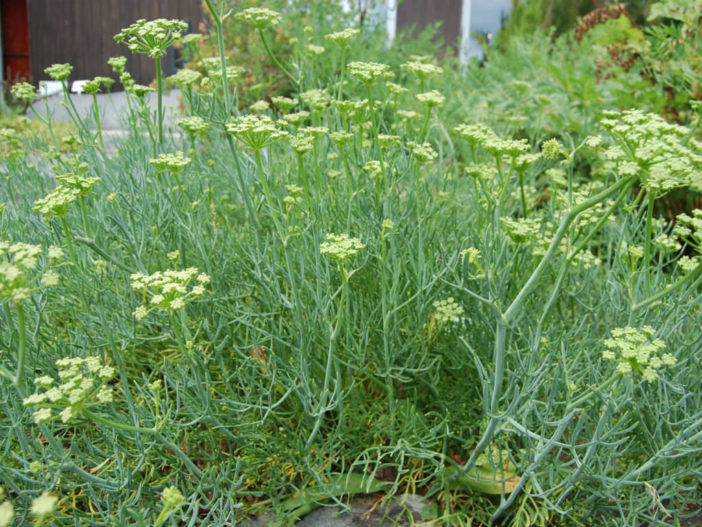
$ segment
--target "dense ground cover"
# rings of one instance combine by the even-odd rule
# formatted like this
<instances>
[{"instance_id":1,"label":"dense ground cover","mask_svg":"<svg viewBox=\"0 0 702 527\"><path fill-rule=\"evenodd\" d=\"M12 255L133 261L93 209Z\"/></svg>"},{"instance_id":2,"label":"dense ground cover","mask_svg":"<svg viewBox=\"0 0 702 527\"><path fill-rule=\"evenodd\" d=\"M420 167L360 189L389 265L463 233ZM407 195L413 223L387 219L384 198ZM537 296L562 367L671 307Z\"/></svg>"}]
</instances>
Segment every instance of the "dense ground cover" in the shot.
<instances>
[{"instance_id":1,"label":"dense ground cover","mask_svg":"<svg viewBox=\"0 0 702 527\"><path fill-rule=\"evenodd\" d=\"M195 62L172 79L183 91L185 113L176 130L163 129L161 112L150 113L144 98L161 96L162 78L155 89L131 83L122 58L109 60L130 95L129 136L110 154L99 133L99 113L75 117L77 133L60 139L48 121L48 141L3 130L0 240L0 391L3 401L0 525L30 521L60 525L230 524L263 510L272 510L281 524L292 522L316 504L361 492L422 493L437 506L427 511L429 525L668 525L694 511L700 499L702 417L699 385L702 212L694 204L702 185L702 150L694 85L675 80L688 95L672 102L643 57L639 70L596 61L591 50L609 51L543 35L513 42L505 53L463 70L448 56L441 62L388 49L373 29L346 29L342 18L294 11L244 10L229 16L216 2L209 3L215 27L207 42L187 37ZM230 44L221 29L233 20L252 27L270 77L259 89L260 101L246 101L247 73L226 58ZM139 23L119 35L131 51L158 57L179 38L179 22ZM18 85L15 96L31 103L33 87ZM56 65L50 75L65 82L71 67ZM291 27L287 39L270 42L281 24ZM211 47L223 53L209 59L196 58ZM97 79L87 90L97 92L105 80Z\"/></svg>"}]
</instances>

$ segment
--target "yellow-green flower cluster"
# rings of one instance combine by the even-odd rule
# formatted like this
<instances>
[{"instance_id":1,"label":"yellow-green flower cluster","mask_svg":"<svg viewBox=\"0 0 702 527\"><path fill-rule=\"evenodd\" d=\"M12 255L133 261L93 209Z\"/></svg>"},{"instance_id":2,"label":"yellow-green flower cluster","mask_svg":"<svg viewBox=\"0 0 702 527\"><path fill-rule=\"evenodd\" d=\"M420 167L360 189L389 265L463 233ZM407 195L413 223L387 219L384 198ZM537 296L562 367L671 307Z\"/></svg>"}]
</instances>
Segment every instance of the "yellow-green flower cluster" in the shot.
<instances>
[{"instance_id":1,"label":"yellow-green flower cluster","mask_svg":"<svg viewBox=\"0 0 702 527\"><path fill-rule=\"evenodd\" d=\"M35 201L33 210L47 216L61 218L67 214L71 204L82 194L78 189L60 185L51 193L45 197Z\"/></svg>"},{"instance_id":2,"label":"yellow-green flower cluster","mask_svg":"<svg viewBox=\"0 0 702 527\"><path fill-rule=\"evenodd\" d=\"M205 135L211 126L201 117L197 116L188 116L190 117L185 117L177 121L177 125L185 131L186 133L194 135Z\"/></svg>"},{"instance_id":3,"label":"yellow-green flower cluster","mask_svg":"<svg viewBox=\"0 0 702 527\"><path fill-rule=\"evenodd\" d=\"M114 79L108 77L102 76L98 76L84 83L82 89L84 93L89 94L97 94L100 90L101 86L105 86L108 90L114 83Z\"/></svg>"},{"instance_id":4,"label":"yellow-green flower cluster","mask_svg":"<svg viewBox=\"0 0 702 527\"><path fill-rule=\"evenodd\" d=\"M166 50L175 43L175 41L181 37L181 33L188 28L188 24L180 20L172 19L157 19L149 21L141 19L124 29L114 37L116 41L127 45L130 51L134 53L146 54L152 58L156 59L166 54Z\"/></svg>"},{"instance_id":5,"label":"yellow-green flower cluster","mask_svg":"<svg viewBox=\"0 0 702 527\"><path fill-rule=\"evenodd\" d=\"M664 366L674 366L677 360L671 353L662 353L666 346L660 338L654 338L656 332L650 325L639 328L626 327L613 329L611 333L612 337L604 341L605 349L602 354L603 359L617 362L617 370L624 375L630 374L641 375L643 379L649 382L654 382L658 377L658 371Z\"/></svg>"},{"instance_id":6,"label":"yellow-green flower cluster","mask_svg":"<svg viewBox=\"0 0 702 527\"><path fill-rule=\"evenodd\" d=\"M88 177L79 173L68 173L56 176L56 180L65 187L76 190L79 196L85 195L88 191L100 181L100 177Z\"/></svg>"},{"instance_id":7,"label":"yellow-green flower cluster","mask_svg":"<svg viewBox=\"0 0 702 527\"><path fill-rule=\"evenodd\" d=\"M416 160L420 163L424 163L429 162L435 159L439 155L432 147L429 143L425 142L420 144L413 142L408 142L408 146Z\"/></svg>"},{"instance_id":8,"label":"yellow-green flower cluster","mask_svg":"<svg viewBox=\"0 0 702 527\"><path fill-rule=\"evenodd\" d=\"M320 246L320 254L333 258L339 262L342 262L352 257L366 247L358 238L349 237L347 234L327 234L326 239Z\"/></svg>"},{"instance_id":9,"label":"yellow-green flower cluster","mask_svg":"<svg viewBox=\"0 0 702 527\"><path fill-rule=\"evenodd\" d=\"M0 527L8 527L12 521L14 516L14 508L9 501L4 501L0 506Z\"/></svg>"},{"instance_id":10,"label":"yellow-green flower cluster","mask_svg":"<svg viewBox=\"0 0 702 527\"><path fill-rule=\"evenodd\" d=\"M282 18L280 13L267 8L259 8L253 7L244 10L236 14L234 17L260 30L280 24Z\"/></svg>"},{"instance_id":11,"label":"yellow-green flower cluster","mask_svg":"<svg viewBox=\"0 0 702 527\"><path fill-rule=\"evenodd\" d=\"M103 364L99 358L94 356L83 358L77 357L60 359L56 361L59 379L58 384L53 377L47 375L35 378L35 385L44 391L34 393L23 400L24 406L36 408L33 415L35 423L39 424L55 419L59 417L64 424L70 422L80 416L81 412L101 404L112 402L114 397L112 388L108 384L113 378L115 374L115 368ZM54 410L59 410L55 416Z\"/></svg>"},{"instance_id":12,"label":"yellow-green flower cluster","mask_svg":"<svg viewBox=\"0 0 702 527\"><path fill-rule=\"evenodd\" d=\"M112 68L115 73L120 74L124 73L127 61L127 58L123 56L119 56L117 57L110 57L107 62L110 67Z\"/></svg>"},{"instance_id":13,"label":"yellow-green flower cluster","mask_svg":"<svg viewBox=\"0 0 702 527\"><path fill-rule=\"evenodd\" d=\"M10 298L14 303L20 303L28 299L31 293L40 289L57 285L60 277L52 270L48 270L46 266L40 270L36 270L43 251L41 246L19 242L15 243L0 242L0 301ZM63 253L60 248L51 246L47 252L51 263L63 257Z\"/></svg>"},{"instance_id":14,"label":"yellow-green flower cluster","mask_svg":"<svg viewBox=\"0 0 702 527\"><path fill-rule=\"evenodd\" d=\"M303 135L292 136L288 139L291 147L296 154L301 155L312 150L314 148L315 136L302 134Z\"/></svg>"},{"instance_id":15,"label":"yellow-green flower cluster","mask_svg":"<svg viewBox=\"0 0 702 527\"><path fill-rule=\"evenodd\" d=\"M393 76L388 65L374 62L352 62L348 64L347 69L352 76L358 80L366 84L369 84L380 78L388 78Z\"/></svg>"},{"instance_id":16,"label":"yellow-green flower cluster","mask_svg":"<svg viewBox=\"0 0 702 527\"><path fill-rule=\"evenodd\" d=\"M517 218L515 219L504 217L499 219L503 228L512 242L519 244L530 242L538 239L541 231L541 225L538 219L524 218Z\"/></svg>"},{"instance_id":17,"label":"yellow-green flower cluster","mask_svg":"<svg viewBox=\"0 0 702 527\"><path fill-rule=\"evenodd\" d=\"M149 163L156 168L160 170L168 170L175 173L179 172L189 164L192 162L191 158L185 156L181 150L174 153L160 154L158 158L150 159Z\"/></svg>"},{"instance_id":18,"label":"yellow-green flower cluster","mask_svg":"<svg viewBox=\"0 0 702 527\"><path fill-rule=\"evenodd\" d=\"M18 82L13 85L11 89L11 93L16 99L24 102L29 103L39 95L36 89L32 84L25 82Z\"/></svg>"},{"instance_id":19,"label":"yellow-green flower cluster","mask_svg":"<svg viewBox=\"0 0 702 527\"><path fill-rule=\"evenodd\" d=\"M562 155L566 155L565 149L561 143L557 139L553 138L544 142L542 145L542 150L543 156L549 159L555 160Z\"/></svg>"},{"instance_id":20,"label":"yellow-green flower cluster","mask_svg":"<svg viewBox=\"0 0 702 527\"><path fill-rule=\"evenodd\" d=\"M282 113L286 113L291 110L298 105L299 101L298 100L282 96L273 96L271 99L273 103Z\"/></svg>"},{"instance_id":21,"label":"yellow-green flower cluster","mask_svg":"<svg viewBox=\"0 0 702 527\"><path fill-rule=\"evenodd\" d=\"M259 100L250 105L249 108L252 112L259 113L264 113L270 109L270 103L264 100Z\"/></svg>"},{"instance_id":22,"label":"yellow-green flower cluster","mask_svg":"<svg viewBox=\"0 0 702 527\"><path fill-rule=\"evenodd\" d=\"M402 70L406 71L415 75L421 80L427 80L430 76L443 73L443 69L441 67L428 63L413 60L405 63L400 66Z\"/></svg>"},{"instance_id":23,"label":"yellow-green flower cluster","mask_svg":"<svg viewBox=\"0 0 702 527\"><path fill-rule=\"evenodd\" d=\"M199 83L202 77L201 73L195 70L185 68L179 70L173 75L167 78L168 82L175 84L182 89L184 87L189 87L195 85Z\"/></svg>"},{"instance_id":24,"label":"yellow-green flower cluster","mask_svg":"<svg viewBox=\"0 0 702 527\"><path fill-rule=\"evenodd\" d=\"M45 68L44 72L48 75L54 80L59 81L66 81L69 77L73 69L72 65L68 63L62 64L54 64L49 67Z\"/></svg>"},{"instance_id":25,"label":"yellow-green flower cluster","mask_svg":"<svg viewBox=\"0 0 702 527\"><path fill-rule=\"evenodd\" d=\"M323 111L329 104L331 100L331 96L326 90L320 89L312 89L300 94L300 98L313 110L318 111Z\"/></svg>"},{"instance_id":26,"label":"yellow-green flower cluster","mask_svg":"<svg viewBox=\"0 0 702 527\"><path fill-rule=\"evenodd\" d=\"M604 157L609 160L605 167L621 176L635 176L641 181L645 189L657 192L665 192L672 189L687 186L697 191L702 191L702 143L690 137L691 131L685 127L669 123L657 114L645 113L639 110L630 110L623 112L605 112L606 118L599 122L610 134L615 143L603 152Z\"/></svg>"},{"instance_id":27,"label":"yellow-green flower cluster","mask_svg":"<svg viewBox=\"0 0 702 527\"><path fill-rule=\"evenodd\" d=\"M526 154L529 150L529 145L527 140L522 140L502 139L489 128L481 124L461 124L454 129L458 133L472 145L479 145L496 157L508 156L515 160L521 155Z\"/></svg>"},{"instance_id":28,"label":"yellow-green flower cluster","mask_svg":"<svg viewBox=\"0 0 702 527\"><path fill-rule=\"evenodd\" d=\"M339 46L343 48L348 47L352 39L356 37L360 32L358 29L350 28L343 29L345 30L328 34L323 37L330 42Z\"/></svg>"},{"instance_id":29,"label":"yellow-green flower cluster","mask_svg":"<svg viewBox=\"0 0 702 527\"><path fill-rule=\"evenodd\" d=\"M287 114L283 116L284 121L289 123L294 126L298 126L305 122L309 117L310 113L306 111L294 112L296 113Z\"/></svg>"},{"instance_id":30,"label":"yellow-green flower cluster","mask_svg":"<svg viewBox=\"0 0 702 527\"><path fill-rule=\"evenodd\" d=\"M210 282L210 276L199 272L197 268L192 267L181 271L169 270L148 275L137 273L130 275L132 289L143 293L143 299L146 305L139 306L133 313L137 320L142 320L152 311L156 309L169 311L182 309L189 302L202 296L205 292L205 285Z\"/></svg>"},{"instance_id":31,"label":"yellow-green flower cluster","mask_svg":"<svg viewBox=\"0 0 702 527\"><path fill-rule=\"evenodd\" d=\"M677 221L676 226L674 229L674 234L685 240L685 241L699 252L702 253L702 210L698 209L692 210L692 217L684 213L677 216Z\"/></svg>"},{"instance_id":32,"label":"yellow-green flower cluster","mask_svg":"<svg viewBox=\"0 0 702 527\"><path fill-rule=\"evenodd\" d=\"M349 132L339 131L335 131L330 134L330 137L334 143L338 145L338 146L342 146L348 142L353 138L353 134Z\"/></svg>"},{"instance_id":33,"label":"yellow-green flower cluster","mask_svg":"<svg viewBox=\"0 0 702 527\"><path fill-rule=\"evenodd\" d=\"M273 120L267 116L246 115L238 117L233 123L228 123L226 126L227 131L248 147L254 150L260 150L283 138L288 137L288 133L278 128Z\"/></svg>"},{"instance_id":34,"label":"yellow-green flower cluster","mask_svg":"<svg viewBox=\"0 0 702 527\"><path fill-rule=\"evenodd\" d=\"M416 97L421 103L431 108L435 107L439 107L443 105L446 98L439 91L435 90L430 90L432 91L417 94Z\"/></svg>"},{"instance_id":35,"label":"yellow-green flower cluster","mask_svg":"<svg viewBox=\"0 0 702 527\"><path fill-rule=\"evenodd\" d=\"M48 491L45 491L38 497L32 500L31 513L36 517L36 521L35 525L39 525L56 510L58 503L58 497Z\"/></svg>"},{"instance_id":36,"label":"yellow-green flower cluster","mask_svg":"<svg viewBox=\"0 0 702 527\"><path fill-rule=\"evenodd\" d=\"M456 302L453 297L449 297L442 300L434 301L433 306L435 309L434 317L437 323L441 325L451 322L457 322L462 314L464 313L463 307Z\"/></svg>"}]
</instances>

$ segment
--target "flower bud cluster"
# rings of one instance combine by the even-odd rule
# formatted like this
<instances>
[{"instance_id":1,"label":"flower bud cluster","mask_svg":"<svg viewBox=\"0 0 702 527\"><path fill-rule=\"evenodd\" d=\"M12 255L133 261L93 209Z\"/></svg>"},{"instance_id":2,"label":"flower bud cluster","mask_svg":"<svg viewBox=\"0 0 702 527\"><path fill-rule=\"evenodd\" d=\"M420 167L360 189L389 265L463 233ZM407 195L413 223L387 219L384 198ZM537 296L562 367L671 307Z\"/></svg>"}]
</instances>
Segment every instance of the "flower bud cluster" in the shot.
<instances>
[{"instance_id":1,"label":"flower bud cluster","mask_svg":"<svg viewBox=\"0 0 702 527\"><path fill-rule=\"evenodd\" d=\"M374 62L352 62L348 64L347 69L352 76L358 80L366 84L369 84L381 78L392 78L393 75L388 65Z\"/></svg>"},{"instance_id":2,"label":"flower bud cluster","mask_svg":"<svg viewBox=\"0 0 702 527\"><path fill-rule=\"evenodd\" d=\"M45 197L35 201L33 210L50 217L62 218L67 214L71 205L81 194L79 189L60 185L51 193Z\"/></svg>"},{"instance_id":3,"label":"flower bud cluster","mask_svg":"<svg viewBox=\"0 0 702 527\"><path fill-rule=\"evenodd\" d=\"M66 81L69 77L73 69L72 65L68 63L62 64L54 64L49 67L45 68L44 72L51 77L51 79L58 81Z\"/></svg>"},{"instance_id":4,"label":"flower bud cluster","mask_svg":"<svg viewBox=\"0 0 702 527\"><path fill-rule=\"evenodd\" d=\"M31 103L34 98L38 97L38 93L36 89L32 84L25 82L18 82L13 85L11 89L11 94L18 100L22 101L26 103Z\"/></svg>"},{"instance_id":5,"label":"flower bud cluster","mask_svg":"<svg viewBox=\"0 0 702 527\"><path fill-rule=\"evenodd\" d=\"M58 274L46 266L41 269L37 269L43 251L41 246L19 242L15 243L5 242L0 242L0 301L10 299L15 303L20 303L28 299L31 293L40 289L57 285L59 280ZM49 262L53 263L63 257L63 251L58 247L51 246L48 251Z\"/></svg>"},{"instance_id":6,"label":"flower bud cluster","mask_svg":"<svg viewBox=\"0 0 702 527\"><path fill-rule=\"evenodd\" d=\"M113 389L107 385L115 376L115 369L110 366L104 365L98 357L91 356L84 358L77 357L60 359L55 362L58 369L58 384L52 376L45 375L35 379L35 385L44 391L34 393L23 400L24 406L36 408L33 415L35 423L40 424L57 418L53 411L59 410L58 415L63 423L68 423L80 416L81 412L95 406L113 401Z\"/></svg>"},{"instance_id":7,"label":"flower bud cluster","mask_svg":"<svg viewBox=\"0 0 702 527\"><path fill-rule=\"evenodd\" d=\"M179 70L173 75L167 78L168 82L176 85L181 89L195 85L199 83L202 77L201 73L195 70L185 68Z\"/></svg>"},{"instance_id":8,"label":"flower bud cluster","mask_svg":"<svg viewBox=\"0 0 702 527\"><path fill-rule=\"evenodd\" d=\"M648 382L653 382L659 378L658 371L664 366L672 366L676 364L676 358L671 353L662 353L666 346L660 338L654 338L656 332L651 326L645 326L639 329L630 327L612 329L611 333L612 337L604 341L605 349L602 354L603 359L617 362L617 370L623 375L631 374L640 375Z\"/></svg>"},{"instance_id":9,"label":"flower bud cluster","mask_svg":"<svg viewBox=\"0 0 702 527\"><path fill-rule=\"evenodd\" d=\"M499 219L502 227L512 242L518 244L532 242L538 240L541 232L541 221L531 218L513 218L504 217Z\"/></svg>"},{"instance_id":10,"label":"flower bud cluster","mask_svg":"<svg viewBox=\"0 0 702 527\"><path fill-rule=\"evenodd\" d=\"M283 138L288 137L288 133L278 128L273 120L267 116L245 115L239 117L233 122L226 125L227 131L248 147L254 150L260 150Z\"/></svg>"},{"instance_id":11,"label":"flower bud cluster","mask_svg":"<svg viewBox=\"0 0 702 527\"><path fill-rule=\"evenodd\" d=\"M190 117L185 117L177 121L177 125L189 134L202 136L210 129L210 125L202 117L196 116L188 116Z\"/></svg>"},{"instance_id":12,"label":"flower bud cluster","mask_svg":"<svg viewBox=\"0 0 702 527\"><path fill-rule=\"evenodd\" d=\"M244 10L236 14L235 18L248 24L259 30L261 30L280 24L282 18L280 13L267 8L259 8L253 7Z\"/></svg>"},{"instance_id":13,"label":"flower bud cluster","mask_svg":"<svg viewBox=\"0 0 702 527\"><path fill-rule=\"evenodd\" d=\"M178 151L174 153L160 154L158 158L150 159L149 163L157 169L160 170L168 170L174 173L178 173L184 168L192 162L191 158L185 156L182 151Z\"/></svg>"},{"instance_id":14,"label":"flower bud cluster","mask_svg":"<svg viewBox=\"0 0 702 527\"><path fill-rule=\"evenodd\" d=\"M327 234L326 239L320 246L320 254L328 256L340 262L342 262L352 257L366 247L358 238L352 238L345 234Z\"/></svg>"},{"instance_id":15,"label":"flower bud cluster","mask_svg":"<svg viewBox=\"0 0 702 527\"><path fill-rule=\"evenodd\" d=\"M127 45L130 51L136 53L145 54L154 59L160 58L166 54L166 50L176 42L181 36L182 31L186 30L189 26L184 21L173 19L157 19L149 21L141 19L123 30L114 37L116 41Z\"/></svg>"},{"instance_id":16,"label":"flower bud cluster","mask_svg":"<svg viewBox=\"0 0 702 527\"><path fill-rule=\"evenodd\" d=\"M430 108L442 106L444 104L446 97L436 90L430 90L432 91L417 94L416 97L420 102Z\"/></svg>"},{"instance_id":17,"label":"flower bud cluster","mask_svg":"<svg viewBox=\"0 0 702 527\"><path fill-rule=\"evenodd\" d=\"M358 29L350 28L343 29L345 30L328 34L323 37L330 42L338 46L343 48L348 47L352 39L356 37L360 32Z\"/></svg>"},{"instance_id":18,"label":"flower bud cluster","mask_svg":"<svg viewBox=\"0 0 702 527\"><path fill-rule=\"evenodd\" d=\"M288 112L298 105L299 102L298 99L294 99L282 96L273 96L271 100L276 107L283 113L287 113Z\"/></svg>"},{"instance_id":19,"label":"flower bud cluster","mask_svg":"<svg viewBox=\"0 0 702 527\"><path fill-rule=\"evenodd\" d=\"M425 81L431 76L443 73L443 69L441 67L428 63L412 60L405 63L400 66L402 70L406 71L415 75L421 80Z\"/></svg>"},{"instance_id":20,"label":"flower bud cluster","mask_svg":"<svg viewBox=\"0 0 702 527\"><path fill-rule=\"evenodd\" d=\"M702 210L698 209L692 210L692 217L684 213L677 216L677 222L673 232L676 235L685 240L690 245L695 248L697 252L702 253Z\"/></svg>"},{"instance_id":21,"label":"flower bud cluster","mask_svg":"<svg viewBox=\"0 0 702 527\"><path fill-rule=\"evenodd\" d=\"M323 111L329 104L331 100L331 97L328 91L323 89L312 89L300 94L300 98L313 110L318 111Z\"/></svg>"},{"instance_id":22,"label":"flower bud cluster","mask_svg":"<svg viewBox=\"0 0 702 527\"><path fill-rule=\"evenodd\" d=\"M130 275L132 289L143 294L143 299L146 305L139 306L133 313L137 320L142 320L152 311L156 309L170 311L182 309L189 302L202 296L205 292L205 285L210 282L210 276L199 272L197 268L192 267L181 271L169 270L148 275L137 273Z\"/></svg>"},{"instance_id":23,"label":"flower bud cluster","mask_svg":"<svg viewBox=\"0 0 702 527\"><path fill-rule=\"evenodd\" d=\"M453 297L449 297L442 300L434 301L432 305L435 309L434 320L440 325L441 325L451 322L458 322L464 311L463 307L456 302Z\"/></svg>"},{"instance_id":24,"label":"flower bud cluster","mask_svg":"<svg viewBox=\"0 0 702 527\"><path fill-rule=\"evenodd\" d=\"M416 160L420 163L424 163L432 161L439 155L432 147L430 143L425 142L420 144L413 142L408 142L407 144Z\"/></svg>"},{"instance_id":25,"label":"flower bud cluster","mask_svg":"<svg viewBox=\"0 0 702 527\"><path fill-rule=\"evenodd\" d=\"M639 110L630 110L621 112L605 112L606 118L599 122L609 133L614 143L604 151L605 158L609 160L605 167L622 176L635 176L640 180L645 189L659 193L682 187L688 186L697 191L702 191L702 143L690 137L691 131L686 127L669 123L657 114L645 113Z\"/></svg>"}]
</instances>

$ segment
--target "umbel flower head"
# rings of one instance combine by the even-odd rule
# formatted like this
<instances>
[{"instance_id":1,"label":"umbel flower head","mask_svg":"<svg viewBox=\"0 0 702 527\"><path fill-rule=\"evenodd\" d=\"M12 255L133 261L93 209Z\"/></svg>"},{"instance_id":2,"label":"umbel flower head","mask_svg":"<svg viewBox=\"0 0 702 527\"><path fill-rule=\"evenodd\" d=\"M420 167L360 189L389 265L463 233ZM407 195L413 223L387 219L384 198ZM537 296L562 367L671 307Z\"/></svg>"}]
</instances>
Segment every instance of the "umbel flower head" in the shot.
<instances>
[{"instance_id":1,"label":"umbel flower head","mask_svg":"<svg viewBox=\"0 0 702 527\"><path fill-rule=\"evenodd\" d=\"M32 501L31 512L40 521L50 515L56 510L58 502L58 497L48 491L44 491L41 495Z\"/></svg>"},{"instance_id":2,"label":"umbel flower head","mask_svg":"<svg viewBox=\"0 0 702 527\"><path fill-rule=\"evenodd\" d=\"M639 110L629 110L621 113L611 111L605 112L605 118L599 122L609 133L614 141L612 145L604 150L603 157L608 160L604 167L623 177L634 176L638 178L646 190L662 193L677 188L688 186L697 191L702 191L702 143L690 137L692 133L688 128L667 122L657 114L645 113Z\"/></svg>"},{"instance_id":3,"label":"umbel flower head","mask_svg":"<svg viewBox=\"0 0 702 527\"><path fill-rule=\"evenodd\" d=\"M424 93L417 94L416 97L420 102L431 108L434 107L438 107L444 104L446 97L436 90L432 90Z\"/></svg>"},{"instance_id":4,"label":"umbel flower head","mask_svg":"<svg viewBox=\"0 0 702 527\"><path fill-rule=\"evenodd\" d=\"M312 89L300 94L300 98L313 110L318 111L323 111L329 104L331 100L331 96L326 90L320 89Z\"/></svg>"},{"instance_id":5,"label":"umbel flower head","mask_svg":"<svg viewBox=\"0 0 702 527\"><path fill-rule=\"evenodd\" d=\"M611 333L612 337L604 341L605 349L602 354L603 359L617 362L617 370L623 375L631 374L635 376L641 375L643 379L649 382L653 382L659 378L658 371L664 366L674 366L677 360L671 353L662 353L666 346L660 338L654 338L656 332L650 325L639 328L626 327L613 329Z\"/></svg>"},{"instance_id":6,"label":"umbel flower head","mask_svg":"<svg viewBox=\"0 0 702 527\"><path fill-rule=\"evenodd\" d=\"M179 70L173 75L167 78L168 82L175 84L180 88L193 86L201 81L202 75L201 73L195 70L185 68Z\"/></svg>"},{"instance_id":7,"label":"umbel flower head","mask_svg":"<svg viewBox=\"0 0 702 527\"><path fill-rule=\"evenodd\" d=\"M326 234L326 241L320 245L320 254L328 256L340 262L342 262L352 257L366 247L359 239L350 237L346 234Z\"/></svg>"},{"instance_id":8,"label":"umbel flower head","mask_svg":"<svg viewBox=\"0 0 702 527\"><path fill-rule=\"evenodd\" d=\"M269 116L246 115L238 117L234 122L226 124L226 130L240 141L253 150L260 150L279 140L288 136L288 133L278 128L273 120Z\"/></svg>"},{"instance_id":9,"label":"umbel flower head","mask_svg":"<svg viewBox=\"0 0 702 527\"><path fill-rule=\"evenodd\" d=\"M441 67L428 63L416 61L409 61L400 66L402 70L409 72L417 76L421 80L425 81L432 75L443 73L443 69Z\"/></svg>"},{"instance_id":10,"label":"umbel flower head","mask_svg":"<svg viewBox=\"0 0 702 527\"><path fill-rule=\"evenodd\" d=\"M39 95L36 89L32 84L25 82L20 82L13 85L11 89L11 93L16 99L24 102L29 103Z\"/></svg>"},{"instance_id":11,"label":"umbel flower head","mask_svg":"<svg viewBox=\"0 0 702 527\"><path fill-rule=\"evenodd\" d=\"M65 423L71 422L80 416L83 411L102 404L113 402L113 390L108 384L113 378L116 370L110 366L104 365L98 357L92 356L87 358L75 357L62 358L56 361L58 372L58 382L52 377L47 375L35 378L35 385L41 390L25 398L23 402L24 406L35 408L33 416L35 423L39 424L58 418Z\"/></svg>"},{"instance_id":12,"label":"umbel flower head","mask_svg":"<svg viewBox=\"0 0 702 527\"><path fill-rule=\"evenodd\" d=\"M345 30L328 34L323 37L330 42L338 46L343 48L348 47L352 39L356 37L360 32L358 29L350 28L343 29Z\"/></svg>"},{"instance_id":13,"label":"umbel flower head","mask_svg":"<svg viewBox=\"0 0 702 527\"><path fill-rule=\"evenodd\" d=\"M175 173L179 172L188 165L191 161L190 157L186 157L182 151L178 151L173 153L160 154L158 158L150 159L149 163L156 168L160 170L168 170Z\"/></svg>"},{"instance_id":14,"label":"umbel flower head","mask_svg":"<svg viewBox=\"0 0 702 527\"><path fill-rule=\"evenodd\" d=\"M259 30L262 30L280 24L282 18L280 13L267 8L261 8L253 7L244 10L236 14L235 18L248 24Z\"/></svg>"},{"instance_id":15,"label":"umbel flower head","mask_svg":"<svg viewBox=\"0 0 702 527\"><path fill-rule=\"evenodd\" d=\"M197 268L192 267L181 271L169 270L148 275L138 273L130 275L132 289L142 293L145 305L139 306L132 314L139 320L143 319L152 311L156 309L171 311L182 309L189 302L205 294L205 285L210 282L210 276L199 272Z\"/></svg>"},{"instance_id":16,"label":"umbel flower head","mask_svg":"<svg viewBox=\"0 0 702 527\"><path fill-rule=\"evenodd\" d=\"M85 195L88 191L100 181L100 177L88 177L82 174L68 173L56 176L57 181L67 188L76 190L79 196Z\"/></svg>"},{"instance_id":17,"label":"umbel flower head","mask_svg":"<svg viewBox=\"0 0 702 527\"><path fill-rule=\"evenodd\" d=\"M61 218L67 214L71 204L82 194L77 188L71 188L66 186L60 185L51 193L44 198L35 201L33 210L41 213L47 216Z\"/></svg>"},{"instance_id":18,"label":"umbel flower head","mask_svg":"<svg viewBox=\"0 0 702 527\"><path fill-rule=\"evenodd\" d=\"M691 246L696 249L697 252L702 253L702 209L694 209L691 216L684 213L677 216L677 221L674 230L674 234L682 238Z\"/></svg>"},{"instance_id":19,"label":"umbel flower head","mask_svg":"<svg viewBox=\"0 0 702 527\"><path fill-rule=\"evenodd\" d=\"M358 80L366 84L369 84L380 78L388 78L393 76L388 65L374 62L352 62L348 64L347 69L352 76Z\"/></svg>"},{"instance_id":20,"label":"umbel flower head","mask_svg":"<svg viewBox=\"0 0 702 527\"><path fill-rule=\"evenodd\" d=\"M408 142L408 146L416 160L421 163L429 162L433 160L438 156L437 152L433 149L431 145L427 142L420 144L413 142Z\"/></svg>"},{"instance_id":21,"label":"umbel flower head","mask_svg":"<svg viewBox=\"0 0 702 527\"><path fill-rule=\"evenodd\" d=\"M31 293L43 288L58 285L59 276L47 266L38 271L39 257L43 254L42 246L18 242L14 243L6 242L0 242L0 302L9 299L16 303L20 303L28 299ZM63 253L60 248L51 246L48 251L49 260L52 262L63 257Z\"/></svg>"},{"instance_id":22,"label":"umbel flower head","mask_svg":"<svg viewBox=\"0 0 702 527\"><path fill-rule=\"evenodd\" d=\"M149 21L141 19L124 29L114 37L116 41L127 45L130 51L134 53L145 54L155 59L159 58L166 54L166 50L180 38L182 31L186 30L188 26L184 21L173 19L157 19Z\"/></svg>"},{"instance_id":23,"label":"umbel flower head","mask_svg":"<svg viewBox=\"0 0 702 527\"><path fill-rule=\"evenodd\" d=\"M433 306L436 310L434 316L437 323L441 325L451 322L456 322L464 312L463 307L456 302L452 296L445 299L433 302Z\"/></svg>"},{"instance_id":24,"label":"umbel flower head","mask_svg":"<svg viewBox=\"0 0 702 527\"><path fill-rule=\"evenodd\" d=\"M186 133L194 135L204 135L209 130L210 126L204 119L198 116L190 116L181 119L177 121L177 125L183 129Z\"/></svg>"},{"instance_id":25,"label":"umbel flower head","mask_svg":"<svg viewBox=\"0 0 702 527\"><path fill-rule=\"evenodd\" d=\"M291 110L298 105L299 100L281 96L273 96L271 99L273 103L282 113L286 113Z\"/></svg>"},{"instance_id":26,"label":"umbel flower head","mask_svg":"<svg viewBox=\"0 0 702 527\"><path fill-rule=\"evenodd\" d=\"M43 71L48 75L54 80L59 81L66 81L69 77L73 69L72 65L68 63L62 64L54 64Z\"/></svg>"}]
</instances>

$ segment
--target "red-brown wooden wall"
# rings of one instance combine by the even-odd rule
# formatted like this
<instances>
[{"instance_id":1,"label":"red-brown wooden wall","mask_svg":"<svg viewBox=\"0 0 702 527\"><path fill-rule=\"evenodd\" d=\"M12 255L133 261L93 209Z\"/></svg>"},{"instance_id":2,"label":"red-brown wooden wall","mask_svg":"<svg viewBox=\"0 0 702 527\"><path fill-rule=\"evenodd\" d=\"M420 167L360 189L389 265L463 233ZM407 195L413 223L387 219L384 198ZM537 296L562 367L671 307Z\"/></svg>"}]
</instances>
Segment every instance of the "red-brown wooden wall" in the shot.
<instances>
[{"instance_id":1,"label":"red-brown wooden wall","mask_svg":"<svg viewBox=\"0 0 702 527\"><path fill-rule=\"evenodd\" d=\"M138 19L175 18L185 20L191 24L192 32L198 32L198 26L205 20L200 0L23 0L28 2L31 72L32 81L49 80L43 70L54 63L70 63L75 67L71 79L89 79L99 75L116 77L106 62L109 57L123 55L128 57L127 69L138 83L149 84L155 77L155 64L151 58L131 54L125 45L115 42L113 36ZM164 57L164 72L169 72L168 58Z\"/></svg>"}]
</instances>

